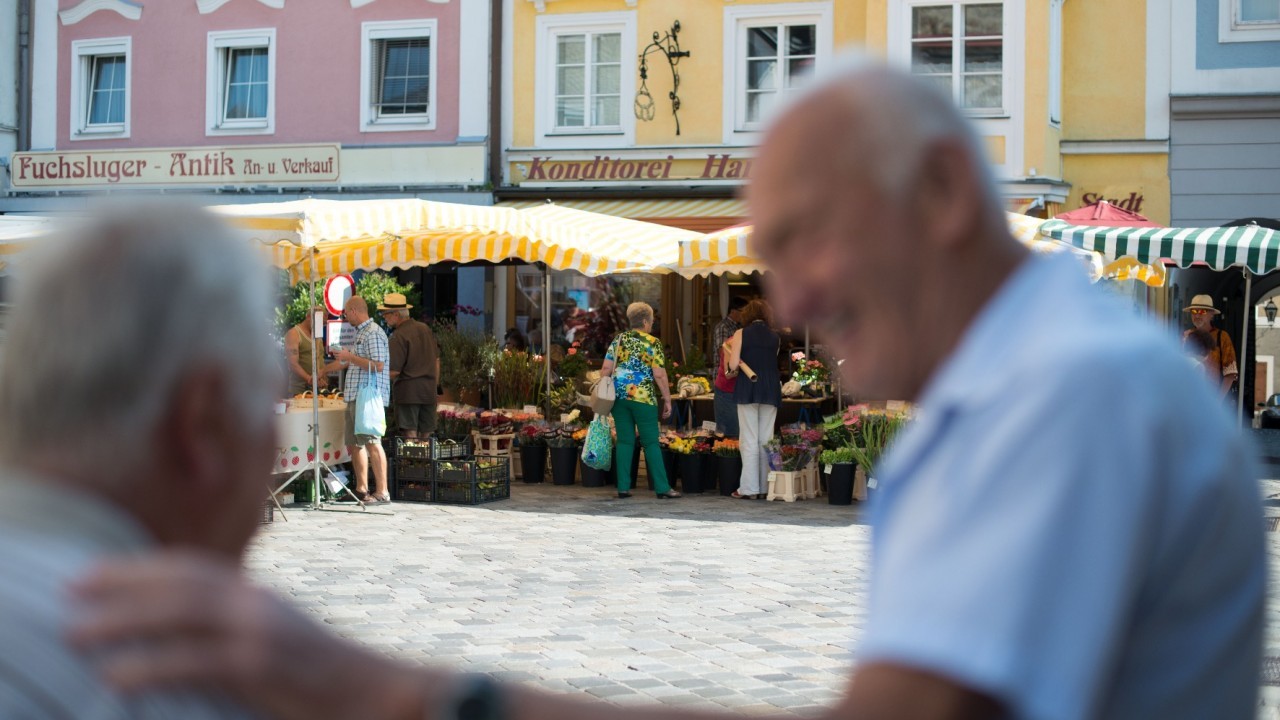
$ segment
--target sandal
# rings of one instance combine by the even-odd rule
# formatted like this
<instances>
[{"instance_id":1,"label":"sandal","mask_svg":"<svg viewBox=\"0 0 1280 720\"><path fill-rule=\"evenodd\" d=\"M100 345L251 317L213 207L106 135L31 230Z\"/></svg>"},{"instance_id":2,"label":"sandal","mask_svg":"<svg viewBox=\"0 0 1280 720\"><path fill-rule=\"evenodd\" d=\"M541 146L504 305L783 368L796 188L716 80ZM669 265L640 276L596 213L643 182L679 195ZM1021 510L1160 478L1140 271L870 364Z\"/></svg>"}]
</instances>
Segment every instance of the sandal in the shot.
<instances>
[{"instance_id":1,"label":"sandal","mask_svg":"<svg viewBox=\"0 0 1280 720\"><path fill-rule=\"evenodd\" d=\"M730 496L737 499L754 499L756 496L749 494L740 494L736 489Z\"/></svg>"}]
</instances>

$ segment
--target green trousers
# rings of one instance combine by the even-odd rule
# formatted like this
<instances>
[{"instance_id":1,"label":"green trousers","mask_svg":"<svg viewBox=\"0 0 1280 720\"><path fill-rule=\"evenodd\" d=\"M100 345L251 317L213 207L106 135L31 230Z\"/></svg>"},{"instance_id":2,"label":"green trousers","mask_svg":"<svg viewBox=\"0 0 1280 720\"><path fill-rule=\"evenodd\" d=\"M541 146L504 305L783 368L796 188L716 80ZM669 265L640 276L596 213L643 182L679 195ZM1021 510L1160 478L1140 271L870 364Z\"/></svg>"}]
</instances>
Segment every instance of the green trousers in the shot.
<instances>
[{"instance_id":1,"label":"green trousers","mask_svg":"<svg viewBox=\"0 0 1280 720\"><path fill-rule=\"evenodd\" d=\"M617 445L615 449L615 466L618 472L618 492L629 492L635 479L630 476L633 456L636 450L636 432L639 431L639 443L644 448L648 474L653 488L660 495L668 493L671 489L666 474L659 443L659 411L656 406L618 398L611 412L617 433Z\"/></svg>"}]
</instances>

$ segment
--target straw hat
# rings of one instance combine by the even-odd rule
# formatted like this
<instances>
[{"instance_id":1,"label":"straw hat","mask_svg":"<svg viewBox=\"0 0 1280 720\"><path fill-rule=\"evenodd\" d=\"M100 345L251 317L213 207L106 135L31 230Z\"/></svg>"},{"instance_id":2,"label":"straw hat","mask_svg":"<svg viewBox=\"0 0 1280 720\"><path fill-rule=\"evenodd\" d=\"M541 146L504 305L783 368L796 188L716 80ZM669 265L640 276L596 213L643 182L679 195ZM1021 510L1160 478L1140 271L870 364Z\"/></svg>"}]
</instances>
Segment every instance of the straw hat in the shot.
<instances>
[{"instance_id":1,"label":"straw hat","mask_svg":"<svg viewBox=\"0 0 1280 720\"><path fill-rule=\"evenodd\" d=\"M1183 312L1189 312L1193 310L1206 310L1217 316L1221 312L1214 307L1212 297L1206 294L1194 295L1190 304L1184 308Z\"/></svg>"},{"instance_id":2,"label":"straw hat","mask_svg":"<svg viewBox=\"0 0 1280 720\"><path fill-rule=\"evenodd\" d=\"M384 295L383 302L376 307L379 312L385 311L404 310L414 307L407 303L406 297L400 293L388 293Z\"/></svg>"}]
</instances>

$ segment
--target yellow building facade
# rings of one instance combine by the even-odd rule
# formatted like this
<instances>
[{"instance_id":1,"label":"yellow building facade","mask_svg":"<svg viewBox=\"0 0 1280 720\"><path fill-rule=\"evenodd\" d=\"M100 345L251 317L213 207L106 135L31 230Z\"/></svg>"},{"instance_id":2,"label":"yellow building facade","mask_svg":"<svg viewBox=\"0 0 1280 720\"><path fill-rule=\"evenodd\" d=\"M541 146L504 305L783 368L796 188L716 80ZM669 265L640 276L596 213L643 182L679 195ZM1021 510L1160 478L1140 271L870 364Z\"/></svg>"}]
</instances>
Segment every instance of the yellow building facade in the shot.
<instances>
[{"instance_id":1,"label":"yellow building facade","mask_svg":"<svg viewBox=\"0 0 1280 720\"><path fill-rule=\"evenodd\" d=\"M1147 105L1144 35L1147 3L1097 3L1077 0L506 0L503 10L500 168L495 195L500 204L523 206L550 201L579 208L706 231L749 221L737 192L747 180L769 108L813 71L835 62L845 49L869 53L920 75L950 92L983 137L1009 210L1045 217L1103 198L1162 222L1168 219L1167 145L1145 140ZM717 315L729 290L715 281L693 288L666 281L661 301L685 305L686 328L693 332ZM711 300L690 310L688 297Z\"/></svg>"}]
</instances>

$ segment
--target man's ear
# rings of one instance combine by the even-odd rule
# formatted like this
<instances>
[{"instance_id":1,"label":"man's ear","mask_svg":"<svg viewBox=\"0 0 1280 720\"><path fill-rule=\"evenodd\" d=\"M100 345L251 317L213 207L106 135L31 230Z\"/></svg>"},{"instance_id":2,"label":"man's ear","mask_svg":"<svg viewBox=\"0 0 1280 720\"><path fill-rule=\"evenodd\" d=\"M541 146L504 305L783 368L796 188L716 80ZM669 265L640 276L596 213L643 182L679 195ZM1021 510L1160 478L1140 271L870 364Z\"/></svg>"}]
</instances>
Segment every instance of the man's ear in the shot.
<instances>
[{"instance_id":1,"label":"man's ear","mask_svg":"<svg viewBox=\"0 0 1280 720\"><path fill-rule=\"evenodd\" d=\"M228 431L226 384L222 373L208 368L185 371L176 383L165 422L158 430L161 437L157 449L164 459L172 476L184 484L184 489L204 492L215 487L218 482L219 468L224 461L218 438Z\"/></svg>"},{"instance_id":2,"label":"man's ear","mask_svg":"<svg viewBox=\"0 0 1280 720\"><path fill-rule=\"evenodd\" d=\"M978 229L983 210L980 200L979 173L972 155L964 143L954 138L942 138L928 144L912 193L919 223L924 231L922 239L936 247L953 249L974 236Z\"/></svg>"}]
</instances>

